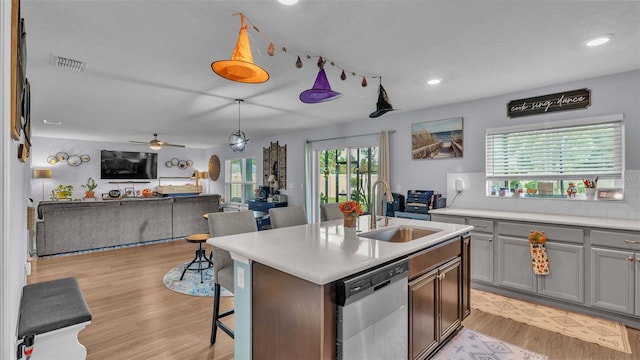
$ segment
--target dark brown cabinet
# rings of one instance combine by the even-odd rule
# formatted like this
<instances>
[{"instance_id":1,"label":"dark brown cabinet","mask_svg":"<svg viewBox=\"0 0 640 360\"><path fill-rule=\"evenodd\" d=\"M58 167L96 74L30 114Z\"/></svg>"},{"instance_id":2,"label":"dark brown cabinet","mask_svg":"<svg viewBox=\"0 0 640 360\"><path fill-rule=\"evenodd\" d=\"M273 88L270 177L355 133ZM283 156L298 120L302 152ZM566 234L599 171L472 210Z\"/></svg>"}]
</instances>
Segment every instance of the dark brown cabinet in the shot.
<instances>
[{"instance_id":1,"label":"dark brown cabinet","mask_svg":"<svg viewBox=\"0 0 640 360\"><path fill-rule=\"evenodd\" d=\"M410 257L409 308L410 313L409 320L409 359L425 359L461 327L462 315L463 283L463 270L461 256L462 249L461 238L432 249L428 249ZM423 266L417 268L417 263Z\"/></svg>"},{"instance_id":2,"label":"dark brown cabinet","mask_svg":"<svg viewBox=\"0 0 640 360\"><path fill-rule=\"evenodd\" d=\"M471 239L468 235L462 239L462 284L463 282L462 291L462 310L463 320L470 315L471 309L471 299L470 295L471 285Z\"/></svg>"}]
</instances>

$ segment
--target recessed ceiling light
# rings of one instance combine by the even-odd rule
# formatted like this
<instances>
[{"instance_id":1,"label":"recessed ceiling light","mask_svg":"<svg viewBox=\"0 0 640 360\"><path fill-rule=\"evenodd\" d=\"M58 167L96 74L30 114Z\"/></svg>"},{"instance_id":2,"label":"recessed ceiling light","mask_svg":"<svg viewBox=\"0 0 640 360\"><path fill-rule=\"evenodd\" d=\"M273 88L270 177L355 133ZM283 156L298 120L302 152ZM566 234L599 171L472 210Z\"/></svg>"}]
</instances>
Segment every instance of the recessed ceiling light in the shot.
<instances>
[{"instance_id":1,"label":"recessed ceiling light","mask_svg":"<svg viewBox=\"0 0 640 360\"><path fill-rule=\"evenodd\" d=\"M299 0L278 0L278 1L280 4L289 6L297 4Z\"/></svg>"},{"instance_id":2,"label":"recessed ceiling light","mask_svg":"<svg viewBox=\"0 0 640 360\"><path fill-rule=\"evenodd\" d=\"M44 124L49 125L62 125L62 122L60 121L56 121L44 119L43 122Z\"/></svg>"},{"instance_id":3,"label":"recessed ceiling light","mask_svg":"<svg viewBox=\"0 0 640 360\"><path fill-rule=\"evenodd\" d=\"M432 85L436 85L440 83L441 81L441 79L431 79L427 81L427 84Z\"/></svg>"},{"instance_id":4,"label":"recessed ceiling light","mask_svg":"<svg viewBox=\"0 0 640 360\"><path fill-rule=\"evenodd\" d=\"M590 47L604 44L610 41L614 35L615 34L602 34L604 35L599 35L585 41L585 45Z\"/></svg>"}]
</instances>

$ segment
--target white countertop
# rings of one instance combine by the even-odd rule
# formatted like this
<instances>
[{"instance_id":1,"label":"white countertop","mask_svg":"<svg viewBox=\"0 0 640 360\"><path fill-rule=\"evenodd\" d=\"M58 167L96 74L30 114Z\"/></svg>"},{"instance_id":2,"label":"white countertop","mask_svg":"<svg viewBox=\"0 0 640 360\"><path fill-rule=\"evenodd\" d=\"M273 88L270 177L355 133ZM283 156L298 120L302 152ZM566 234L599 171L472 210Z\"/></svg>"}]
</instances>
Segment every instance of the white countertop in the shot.
<instances>
[{"instance_id":1,"label":"white countertop","mask_svg":"<svg viewBox=\"0 0 640 360\"><path fill-rule=\"evenodd\" d=\"M382 226L380 220L377 232L394 226L409 225L421 228L443 230L437 233L405 243L393 243L365 238L361 236L369 231L369 216L360 216L357 228L351 229L343 227L343 220L338 220L221 237L207 239L208 244L227 250L234 254L255 261L319 285L327 284L347 276L407 255L432 246L451 238L473 230L472 226L396 218L389 218L389 227Z\"/></svg>"},{"instance_id":2,"label":"white countertop","mask_svg":"<svg viewBox=\"0 0 640 360\"><path fill-rule=\"evenodd\" d=\"M626 219L599 217L575 216L567 215L515 212L475 209L453 208L444 208L440 209L429 210L431 214L451 215L455 216L476 217L503 220L509 220L555 224L592 227L622 230L640 231L640 219Z\"/></svg>"}]
</instances>

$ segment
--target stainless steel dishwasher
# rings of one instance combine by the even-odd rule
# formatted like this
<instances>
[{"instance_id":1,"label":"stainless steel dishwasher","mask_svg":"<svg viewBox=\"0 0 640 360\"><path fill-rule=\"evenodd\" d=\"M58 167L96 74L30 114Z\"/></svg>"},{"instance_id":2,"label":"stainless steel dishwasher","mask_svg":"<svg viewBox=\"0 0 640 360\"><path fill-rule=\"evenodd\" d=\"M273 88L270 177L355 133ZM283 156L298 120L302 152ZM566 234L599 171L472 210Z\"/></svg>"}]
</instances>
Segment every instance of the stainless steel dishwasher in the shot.
<instances>
[{"instance_id":1,"label":"stainless steel dishwasher","mask_svg":"<svg viewBox=\"0 0 640 360\"><path fill-rule=\"evenodd\" d=\"M369 359L408 359L408 264L406 259L385 265L337 281L336 295L337 307L337 327L336 356L338 360Z\"/></svg>"}]
</instances>

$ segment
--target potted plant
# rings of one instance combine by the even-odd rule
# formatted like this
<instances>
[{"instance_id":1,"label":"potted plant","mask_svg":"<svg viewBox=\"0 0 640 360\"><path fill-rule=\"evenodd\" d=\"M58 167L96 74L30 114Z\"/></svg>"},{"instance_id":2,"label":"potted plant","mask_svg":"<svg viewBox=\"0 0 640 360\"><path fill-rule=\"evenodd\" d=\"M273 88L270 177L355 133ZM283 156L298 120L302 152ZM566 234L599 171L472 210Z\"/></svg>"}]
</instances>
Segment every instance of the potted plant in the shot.
<instances>
[{"instance_id":1,"label":"potted plant","mask_svg":"<svg viewBox=\"0 0 640 360\"><path fill-rule=\"evenodd\" d=\"M69 199L72 197L73 191L73 186L71 185L64 185L60 184L55 188L51 191L51 198L52 200Z\"/></svg>"},{"instance_id":2,"label":"potted plant","mask_svg":"<svg viewBox=\"0 0 640 360\"><path fill-rule=\"evenodd\" d=\"M98 186L92 177L89 177L86 183L87 184L81 185L85 189L85 198L95 198L95 194L94 189Z\"/></svg>"}]
</instances>

